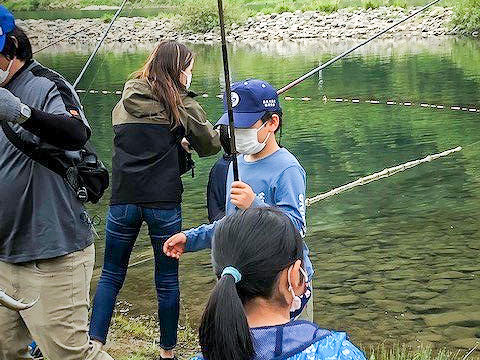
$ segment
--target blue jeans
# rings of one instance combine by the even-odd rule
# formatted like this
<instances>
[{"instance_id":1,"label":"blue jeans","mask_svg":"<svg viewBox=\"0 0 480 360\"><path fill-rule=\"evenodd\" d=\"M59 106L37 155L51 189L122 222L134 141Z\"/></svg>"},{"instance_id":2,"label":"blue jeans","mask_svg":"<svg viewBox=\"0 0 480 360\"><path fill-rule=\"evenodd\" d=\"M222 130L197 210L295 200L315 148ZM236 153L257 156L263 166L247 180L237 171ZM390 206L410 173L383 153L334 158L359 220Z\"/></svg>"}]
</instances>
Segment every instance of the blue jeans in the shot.
<instances>
[{"instance_id":1,"label":"blue jeans","mask_svg":"<svg viewBox=\"0 0 480 360\"><path fill-rule=\"evenodd\" d=\"M179 315L179 301L178 260L167 257L163 252L163 243L172 235L181 231L181 206L170 210L154 209L128 204L130 205L112 205L109 209L106 227L106 241L103 270L97 288L93 304L93 309L90 326L90 337L101 342L105 343L118 293L123 285L128 268L129 258L143 221L147 222L155 259L155 281L158 304L158 314L160 330L160 347L166 350L174 349L177 341L177 331Z\"/></svg>"}]
</instances>

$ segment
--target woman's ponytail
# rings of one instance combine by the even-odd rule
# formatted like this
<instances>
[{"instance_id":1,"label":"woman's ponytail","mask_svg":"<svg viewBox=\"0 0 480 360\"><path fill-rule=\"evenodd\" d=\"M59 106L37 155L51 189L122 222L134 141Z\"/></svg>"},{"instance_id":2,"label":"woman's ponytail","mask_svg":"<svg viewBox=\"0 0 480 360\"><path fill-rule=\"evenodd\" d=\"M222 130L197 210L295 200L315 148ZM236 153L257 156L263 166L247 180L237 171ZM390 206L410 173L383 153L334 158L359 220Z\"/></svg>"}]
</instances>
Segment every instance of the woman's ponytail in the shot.
<instances>
[{"instance_id":1,"label":"woman's ponytail","mask_svg":"<svg viewBox=\"0 0 480 360\"><path fill-rule=\"evenodd\" d=\"M255 354L252 340L242 302L237 292L235 280L232 275L223 275L217 283L211 295L203 315L199 331L199 339L203 356L207 360L251 360Z\"/></svg>"}]
</instances>

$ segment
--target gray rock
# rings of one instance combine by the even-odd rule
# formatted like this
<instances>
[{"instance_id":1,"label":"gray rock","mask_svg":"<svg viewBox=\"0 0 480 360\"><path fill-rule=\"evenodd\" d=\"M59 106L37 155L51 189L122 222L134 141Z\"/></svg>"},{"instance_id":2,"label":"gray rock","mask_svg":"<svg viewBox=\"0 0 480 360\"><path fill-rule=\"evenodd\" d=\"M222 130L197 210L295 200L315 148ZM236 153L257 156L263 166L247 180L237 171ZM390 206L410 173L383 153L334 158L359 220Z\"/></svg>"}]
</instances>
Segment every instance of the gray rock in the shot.
<instances>
[{"instance_id":1,"label":"gray rock","mask_svg":"<svg viewBox=\"0 0 480 360\"><path fill-rule=\"evenodd\" d=\"M362 313L364 312L356 312L352 317L353 319L364 322L372 321L377 319L379 315L376 313L368 312Z\"/></svg>"},{"instance_id":2,"label":"gray rock","mask_svg":"<svg viewBox=\"0 0 480 360\"><path fill-rule=\"evenodd\" d=\"M333 304L334 305L351 305L355 304L359 302L359 297L355 295L340 295L338 296L332 296L327 299L329 303Z\"/></svg>"},{"instance_id":3,"label":"gray rock","mask_svg":"<svg viewBox=\"0 0 480 360\"><path fill-rule=\"evenodd\" d=\"M402 313L406 311L406 304L402 302L393 300L375 300L376 305L385 311L389 312Z\"/></svg>"},{"instance_id":4,"label":"gray rock","mask_svg":"<svg viewBox=\"0 0 480 360\"><path fill-rule=\"evenodd\" d=\"M444 336L445 336L452 340L458 339L471 338L475 337L476 332L476 328L472 328L457 326L450 326L443 331Z\"/></svg>"},{"instance_id":5,"label":"gray rock","mask_svg":"<svg viewBox=\"0 0 480 360\"><path fill-rule=\"evenodd\" d=\"M365 293L369 291L373 290L374 286L375 285L369 284L360 284L352 286L352 289L357 293Z\"/></svg>"},{"instance_id":6,"label":"gray rock","mask_svg":"<svg viewBox=\"0 0 480 360\"><path fill-rule=\"evenodd\" d=\"M420 291L416 292L414 292L410 294L409 293L409 298L415 299L428 300L438 296L438 293L434 292Z\"/></svg>"},{"instance_id":7,"label":"gray rock","mask_svg":"<svg viewBox=\"0 0 480 360\"><path fill-rule=\"evenodd\" d=\"M409 304L408 303L407 308L413 312L419 314L432 314L441 313L448 309L444 306L435 304Z\"/></svg>"},{"instance_id":8,"label":"gray rock","mask_svg":"<svg viewBox=\"0 0 480 360\"><path fill-rule=\"evenodd\" d=\"M468 314L461 312L447 312L447 313L427 315L423 317L424 321L428 326L435 327L443 326L443 327L456 325L461 326L465 326L469 327L480 326L480 313L472 313Z\"/></svg>"},{"instance_id":9,"label":"gray rock","mask_svg":"<svg viewBox=\"0 0 480 360\"><path fill-rule=\"evenodd\" d=\"M465 277L465 274L462 273L457 271L446 271L432 276L432 279L460 279Z\"/></svg>"},{"instance_id":10,"label":"gray rock","mask_svg":"<svg viewBox=\"0 0 480 360\"><path fill-rule=\"evenodd\" d=\"M480 339L478 338L466 338L464 339L460 339L453 341L448 344L451 347L459 348L464 349L470 350L477 346L477 350L478 348L478 344L480 343Z\"/></svg>"}]
</instances>

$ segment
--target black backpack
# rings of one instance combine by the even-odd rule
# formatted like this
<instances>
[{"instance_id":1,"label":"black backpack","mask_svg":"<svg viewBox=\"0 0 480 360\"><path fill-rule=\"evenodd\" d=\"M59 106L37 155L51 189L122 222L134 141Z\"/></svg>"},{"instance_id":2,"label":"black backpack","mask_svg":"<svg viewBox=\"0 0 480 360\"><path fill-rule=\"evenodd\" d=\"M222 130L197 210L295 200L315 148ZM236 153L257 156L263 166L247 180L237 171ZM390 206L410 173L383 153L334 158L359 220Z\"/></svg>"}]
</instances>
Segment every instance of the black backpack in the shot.
<instances>
[{"instance_id":1,"label":"black backpack","mask_svg":"<svg viewBox=\"0 0 480 360\"><path fill-rule=\"evenodd\" d=\"M80 151L70 152L76 156L67 156L68 151L49 146L40 146L23 141L6 122L1 122L2 129L10 142L27 156L61 176L73 190L79 200L83 203L89 202L96 204L101 198L106 190L109 186L109 174L107 169L99 159L93 147L89 141Z\"/></svg>"}]
</instances>

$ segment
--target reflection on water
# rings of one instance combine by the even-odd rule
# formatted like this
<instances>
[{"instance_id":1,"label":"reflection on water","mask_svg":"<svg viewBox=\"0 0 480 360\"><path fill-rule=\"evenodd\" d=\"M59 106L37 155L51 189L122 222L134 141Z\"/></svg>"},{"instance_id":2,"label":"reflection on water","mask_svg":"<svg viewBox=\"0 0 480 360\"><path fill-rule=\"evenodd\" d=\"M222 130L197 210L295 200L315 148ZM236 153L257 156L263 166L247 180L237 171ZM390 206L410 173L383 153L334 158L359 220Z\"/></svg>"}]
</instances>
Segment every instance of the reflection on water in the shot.
<instances>
[{"instance_id":1,"label":"reflection on water","mask_svg":"<svg viewBox=\"0 0 480 360\"><path fill-rule=\"evenodd\" d=\"M316 270L315 287L315 321L324 326L348 330L355 341L365 344L385 341L424 342L470 348L480 336L480 263L479 217L480 183L479 114L441 110L380 105L323 103L322 96L407 101L467 105L479 104L480 68L479 44L475 42L452 40L439 43L407 43L397 48L390 42L379 42L360 53L323 71L322 79L310 79L287 94L293 97L311 97L311 101L284 101L285 125L282 143L296 155L307 171L308 195L312 196L381 169L461 145L464 151L321 202L307 209L308 242ZM234 80L253 76L263 78L279 87L340 52L344 44L311 43L306 46L291 45L287 48L248 45L231 47L231 61ZM211 270L209 252L184 255L181 264L181 282L183 302L190 320L197 322L214 280ZM146 50L101 53L78 88L120 90L126 77L141 64L147 54ZM222 103L215 95L221 93L222 71L220 48L212 46L194 46L197 58L192 88L210 96L199 99L213 122L222 113ZM104 159L110 165L112 136L110 113L118 96L81 93L94 133L93 141ZM121 297L133 304L133 311L154 313L156 304L151 261L130 268ZM208 172L215 158L198 160L195 180L185 176L184 228L206 222L205 193ZM41 61L74 80L88 54L83 53L42 53ZM136 243L132 263L149 257L152 251L144 231ZM101 239L97 243L97 279L102 262L104 230L99 229ZM104 199L99 205L90 207L91 212L104 215L108 200Z\"/></svg>"}]
</instances>

